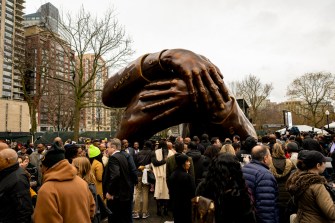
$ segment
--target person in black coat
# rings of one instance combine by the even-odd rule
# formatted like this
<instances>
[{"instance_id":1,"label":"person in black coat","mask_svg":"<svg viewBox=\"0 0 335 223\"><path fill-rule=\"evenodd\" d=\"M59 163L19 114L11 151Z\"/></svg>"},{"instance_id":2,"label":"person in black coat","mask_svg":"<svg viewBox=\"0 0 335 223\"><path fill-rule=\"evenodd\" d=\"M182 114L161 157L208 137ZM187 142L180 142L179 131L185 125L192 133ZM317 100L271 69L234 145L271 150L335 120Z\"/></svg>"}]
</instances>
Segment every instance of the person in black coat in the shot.
<instances>
[{"instance_id":1,"label":"person in black coat","mask_svg":"<svg viewBox=\"0 0 335 223\"><path fill-rule=\"evenodd\" d=\"M313 139L309 133L305 132L306 133L303 133L304 138L302 142L302 148L305 150L313 150L318 151L322 153L322 151L321 146L317 140Z\"/></svg>"},{"instance_id":2,"label":"person in black coat","mask_svg":"<svg viewBox=\"0 0 335 223\"><path fill-rule=\"evenodd\" d=\"M204 174L207 169L208 169L209 163L210 163L208 159L206 159L204 155L201 155L201 152L197 149L197 145L195 142L191 141L188 145L188 147L189 151L185 154L188 156L192 158L194 166L195 182L196 186L199 184L204 177Z\"/></svg>"},{"instance_id":3,"label":"person in black coat","mask_svg":"<svg viewBox=\"0 0 335 223\"><path fill-rule=\"evenodd\" d=\"M0 150L0 222L21 222L19 223L31 222L31 217L33 210L32 201L29 189L30 189L29 180L27 175L23 169L19 167L19 163L17 161L18 156L15 150L7 148L7 149Z\"/></svg>"},{"instance_id":4,"label":"person in black coat","mask_svg":"<svg viewBox=\"0 0 335 223\"><path fill-rule=\"evenodd\" d=\"M195 184L193 179L188 172L191 164L188 156L184 154L178 154L175 156L176 162L178 167L171 175L168 180L168 185L170 197L172 198L173 215L175 223L192 223L192 205L191 200L195 195Z\"/></svg>"},{"instance_id":5,"label":"person in black coat","mask_svg":"<svg viewBox=\"0 0 335 223\"><path fill-rule=\"evenodd\" d=\"M150 141L146 141L144 145L143 149L134 155L134 159L137 170L138 179L138 183L136 186L136 192L133 217L137 219L141 216L139 216L139 212L143 212L142 213L142 218L146 218L149 217L148 208L148 196L150 185L148 184L143 184L142 179L144 168L147 172L149 167L148 167L151 162L152 148L152 142ZM143 203L142 210L140 208L141 199Z\"/></svg>"},{"instance_id":6,"label":"person in black coat","mask_svg":"<svg viewBox=\"0 0 335 223\"><path fill-rule=\"evenodd\" d=\"M114 150L110 156L108 163L104 172L103 184L103 188L104 194L107 200L107 205L113 213L109 218L109 222L127 223L132 222L132 200L133 194L130 167L129 169L127 158L120 152L121 148L121 140L115 138L110 141L110 147Z\"/></svg>"}]
</instances>

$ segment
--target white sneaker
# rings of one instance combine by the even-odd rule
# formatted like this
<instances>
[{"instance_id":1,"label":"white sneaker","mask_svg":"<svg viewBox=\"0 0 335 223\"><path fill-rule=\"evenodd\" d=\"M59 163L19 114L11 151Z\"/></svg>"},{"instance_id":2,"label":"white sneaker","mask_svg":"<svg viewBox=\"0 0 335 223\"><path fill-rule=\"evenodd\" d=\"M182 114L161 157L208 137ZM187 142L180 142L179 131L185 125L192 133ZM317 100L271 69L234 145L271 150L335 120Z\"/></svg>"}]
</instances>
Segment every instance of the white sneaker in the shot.
<instances>
[{"instance_id":1,"label":"white sneaker","mask_svg":"<svg viewBox=\"0 0 335 223\"><path fill-rule=\"evenodd\" d=\"M149 217L150 216L149 213L143 213L142 218L145 219Z\"/></svg>"},{"instance_id":2,"label":"white sneaker","mask_svg":"<svg viewBox=\"0 0 335 223\"><path fill-rule=\"evenodd\" d=\"M140 217L138 213L133 213L132 216L132 218L137 219L141 218Z\"/></svg>"}]
</instances>

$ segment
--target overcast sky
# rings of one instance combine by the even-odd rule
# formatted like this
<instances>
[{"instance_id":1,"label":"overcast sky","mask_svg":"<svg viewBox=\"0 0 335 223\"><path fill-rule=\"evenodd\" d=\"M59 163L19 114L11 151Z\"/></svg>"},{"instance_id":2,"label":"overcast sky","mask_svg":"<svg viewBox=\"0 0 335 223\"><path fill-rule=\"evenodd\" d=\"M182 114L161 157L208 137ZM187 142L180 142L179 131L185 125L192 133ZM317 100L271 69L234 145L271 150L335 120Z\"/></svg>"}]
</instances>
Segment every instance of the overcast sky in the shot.
<instances>
[{"instance_id":1,"label":"overcast sky","mask_svg":"<svg viewBox=\"0 0 335 223\"><path fill-rule=\"evenodd\" d=\"M262 83L273 83L274 89L270 97L271 101L279 102L286 100L286 89L292 80L308 72L317 72L321 71L335 73L335 0L208 0L116 0L49 0L30 0L25 2L27 14L35 12L42 4L50 2L59 9L59 11L76 13L81 6L95 14L103 14L108 7L114 8L119 22L124 25L126 31L133 41L133 48L136 52L133 59L144 54L170 48L185 48L204 55L220 68L226 82L241 80L250 74L260 77Z\"/></svg>"}]
</instances>

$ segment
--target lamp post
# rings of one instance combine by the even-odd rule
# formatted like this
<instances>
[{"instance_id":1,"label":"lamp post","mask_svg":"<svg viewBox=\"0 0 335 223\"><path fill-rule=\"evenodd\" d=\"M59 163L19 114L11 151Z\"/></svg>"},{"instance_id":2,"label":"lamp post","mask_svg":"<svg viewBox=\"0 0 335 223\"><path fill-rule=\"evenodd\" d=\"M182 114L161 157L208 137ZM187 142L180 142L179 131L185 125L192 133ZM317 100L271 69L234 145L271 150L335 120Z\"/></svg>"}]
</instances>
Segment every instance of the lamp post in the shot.
<instances>
[{"instance_id":1,"label":"lamp post","mask_svg":"<svg viewBox=\"0 0 335 223\"><path fill-rule=\"evenodd\" d=\"M329 116L330 112L327 110L326 109L325 114L327 118L327 123L328 129L329 131Z\"/></svg>"}]
</instances>

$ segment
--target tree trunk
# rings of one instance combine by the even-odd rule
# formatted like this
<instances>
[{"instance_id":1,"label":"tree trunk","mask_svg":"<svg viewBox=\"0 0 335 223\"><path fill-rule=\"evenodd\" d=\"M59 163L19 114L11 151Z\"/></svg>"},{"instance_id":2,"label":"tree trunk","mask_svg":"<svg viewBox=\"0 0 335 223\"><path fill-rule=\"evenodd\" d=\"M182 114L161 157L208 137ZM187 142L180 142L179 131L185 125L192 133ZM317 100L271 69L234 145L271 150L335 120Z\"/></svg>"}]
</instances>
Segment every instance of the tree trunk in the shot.
<instances>
[{"instance_id":1,"label":"tree trunk","mask_svg":"<svg viewBox=\"0 0 335 223\"><path fill-rule=\"evenodd\" d=\"M36 113L36 109L34 107L31 103L28 103L30 116L30 123L31 125L30 132L33 136L34 137L35 132L36 134L37 128Z\"/></svg>"},{"instance_id":2,"label":"tree trunk","mask_svg":"<svg viewBox=\"0 0 335 223\"><path fill-rule=\"evenodd\" d=\"M80 123L80 110L81 112L80 102L78 101L75 102L74 117L74 133L73 140L77 142L78 142L79 137Z\"/></svg>"}]
</instances>

